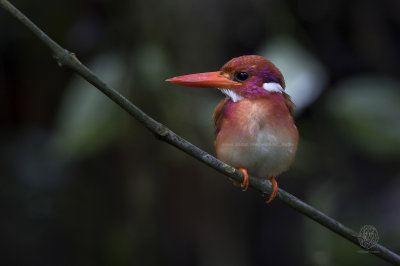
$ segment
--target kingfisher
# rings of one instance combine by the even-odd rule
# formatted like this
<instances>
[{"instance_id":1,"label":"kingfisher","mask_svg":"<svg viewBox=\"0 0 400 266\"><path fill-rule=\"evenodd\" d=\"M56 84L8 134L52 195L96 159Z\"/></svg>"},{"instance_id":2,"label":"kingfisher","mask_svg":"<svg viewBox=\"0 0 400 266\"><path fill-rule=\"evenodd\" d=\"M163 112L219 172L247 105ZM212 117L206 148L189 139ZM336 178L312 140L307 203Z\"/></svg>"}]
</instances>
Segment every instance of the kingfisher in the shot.
<instances>
[{"instance_id":1,"label":"kingfisher","mask_svg":"<svg viewBox=\"0 0 400 266\"><path fill-rule=\"evenodd\" d=\"M273 63L261 56L253 55L246 55L231 59L218 71L186 75L167 79L166 81L183 86L209 88L218 88L226 97L216 107L213 115L215 138L214 145L218 159L236 168L243 173L244 179L242 183L234 181L234 185L240 185L245 192L248 188L250 175L260 179L269 179L272 185L272 191L266 203L270 203L276 196L278 187L275 177L288 169L294 160L297 148L299 136L293 119L294 105L290 97L285 91L285 83L283 75Z\"/></svg>"}]
</instances>

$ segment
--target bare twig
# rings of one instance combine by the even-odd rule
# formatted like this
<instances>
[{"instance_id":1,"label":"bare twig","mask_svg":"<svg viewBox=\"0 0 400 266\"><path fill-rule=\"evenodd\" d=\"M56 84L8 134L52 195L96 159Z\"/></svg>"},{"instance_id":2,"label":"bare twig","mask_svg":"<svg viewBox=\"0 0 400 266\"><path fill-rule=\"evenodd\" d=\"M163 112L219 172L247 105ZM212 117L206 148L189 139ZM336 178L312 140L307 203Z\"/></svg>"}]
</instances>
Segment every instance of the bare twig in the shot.
<instances>
[{"instance_id":1,"label":"bare twig","mask_svg":"<svg viewBox=\"0 0 400 266\"><path fill-rule=\"evenodd\" d=\"M242 173L233 167L228 165L192 144L149 116L133 104L116 90L104 82L79 61L75 55L62 47L55 42L49 37L28 18L16 8L8 0L0 0L1 7L7 11L39 37L43 43L49 47L53 54L53 56L60 66L67 66L88 81L140 122L158 138L172 145L236 181L241 182L243 181ZM299 212L315 221L360 247L363 248L358 241L359 234L318 210L314 208L287 192L279 188L277 194L277 198ZM381 245L377 244L367 251L393 264L400 265L400 256ZM262 180L250 177L250 186L258 190L263 193L270 193L272 187L270 182L266 180Z\"/></svg>"}]
</instances>

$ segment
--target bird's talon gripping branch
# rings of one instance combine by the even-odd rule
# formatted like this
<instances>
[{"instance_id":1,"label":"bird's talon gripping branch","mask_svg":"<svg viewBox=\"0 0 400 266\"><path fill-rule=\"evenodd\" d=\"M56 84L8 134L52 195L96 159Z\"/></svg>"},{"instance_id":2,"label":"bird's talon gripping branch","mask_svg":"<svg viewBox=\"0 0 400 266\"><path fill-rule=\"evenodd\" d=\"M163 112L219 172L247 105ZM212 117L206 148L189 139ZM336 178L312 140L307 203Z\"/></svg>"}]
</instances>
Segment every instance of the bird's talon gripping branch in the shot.
<instances>
[{"instance_id":1,"label":"bird's talon gripping branch","mask_svg":"<svg viewBox=\"0 0 400 266\"><path fill-rule=\"evenodd\" d=\"M272 190L269 198L267 202L266 201L267 205L269 203L276 197L277 191L278 186L276 181L274 177L273 176L269 179L272 184Z\"/></svg>"},{"instance_id":2,"label":"bird's talon gripping branch","mask_svg":"<svg viewBox=\"0 0 400 266\"><path fill-rule=\"evenodd\" d=\"M248 189L249 183L249 177L246 169L242 168L238 168L239 171L242 172L243 176L244 176L244 180L243 181L240 185L241 186L243 191L246 191Z\"/></svg>"}]
</instances>

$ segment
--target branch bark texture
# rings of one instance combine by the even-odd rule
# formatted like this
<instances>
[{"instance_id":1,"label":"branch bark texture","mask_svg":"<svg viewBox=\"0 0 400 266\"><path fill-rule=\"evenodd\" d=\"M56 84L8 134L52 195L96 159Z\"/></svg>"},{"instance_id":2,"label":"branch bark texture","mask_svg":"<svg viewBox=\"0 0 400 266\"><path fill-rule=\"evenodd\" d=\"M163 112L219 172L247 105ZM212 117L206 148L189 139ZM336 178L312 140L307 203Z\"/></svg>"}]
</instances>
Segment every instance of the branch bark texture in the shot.
<instances>
[{"instance_id":1,"label":"branch bark texture","mask_svg":"<svg viewBox=\"0 0 400 266\"><path fill-rule=\"evenodd\" d=\"M117 91L103 81L77 59L74 53L70 52L59 45L48 36L28 18L7 0L0 0L0 6L33 32L52 52L52 54L59 66L65 66L71 69L102 92L142 124L159 139L172 145L218 171L236 181L243 182L243 177L242 173L233 167L224 163L176 134L165 126L152 118L145 113ZM282 189L278 188L277 198L298 212L308 217L363 249L359 242L359 234L351 229L304 202ZM380 244L376 244L375 246L367 250L373 254L386 261L396 265L400 265L400 256ZM270 182L266 180L262 180L250 177L250 186L263 193L268 194L271 192L272 186Z\"/></svg>"}]
</instances>

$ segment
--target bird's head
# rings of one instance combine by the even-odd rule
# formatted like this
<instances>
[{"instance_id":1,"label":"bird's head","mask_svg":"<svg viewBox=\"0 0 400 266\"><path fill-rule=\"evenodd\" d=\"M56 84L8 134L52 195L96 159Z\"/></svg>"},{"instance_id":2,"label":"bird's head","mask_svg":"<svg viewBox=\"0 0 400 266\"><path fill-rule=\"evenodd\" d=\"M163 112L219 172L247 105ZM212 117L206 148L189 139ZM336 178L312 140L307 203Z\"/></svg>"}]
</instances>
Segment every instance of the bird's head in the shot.
<instances>
[{"instance_id":1,"label":"bird's head","mask_svg":"<svg viewBox=\"0 0 400 266\"><path fill-rule=\"evenodd\" d=\"M209 72L175 77L167 80L167 81L178 85L194 87L214 87L219 89L235 102L245 98L254 99L267 96L271 93L283 93L285 86L284 78L281 73L275 65L261 56L251 55L246 56L242 56L232 59L228 62L217 72Z\"/></svg>"}]
</instances>

